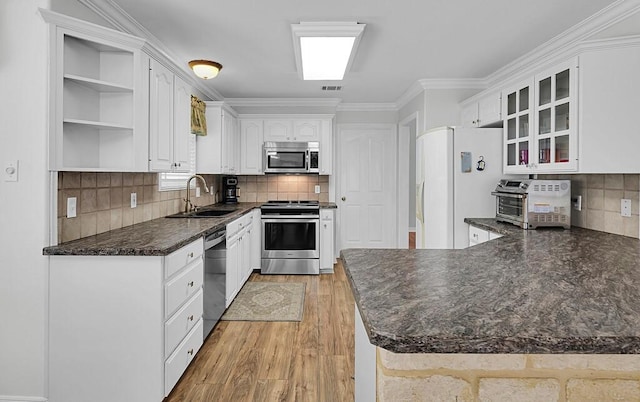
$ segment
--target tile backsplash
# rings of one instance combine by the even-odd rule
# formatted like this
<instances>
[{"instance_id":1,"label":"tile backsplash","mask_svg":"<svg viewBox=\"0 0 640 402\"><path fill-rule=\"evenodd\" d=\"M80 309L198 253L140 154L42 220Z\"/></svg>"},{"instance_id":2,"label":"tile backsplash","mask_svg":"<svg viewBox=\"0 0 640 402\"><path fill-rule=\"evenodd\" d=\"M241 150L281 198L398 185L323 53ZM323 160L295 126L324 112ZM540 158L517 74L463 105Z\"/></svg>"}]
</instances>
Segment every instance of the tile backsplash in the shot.
<instances>
[{"instance_id":1,"label":"tile backsplash","mask_svg":"<svg viewBox=\"0 0 640 402\"><path fill-rule=\"evenodd\" d=\"M60 243L117 229L179 212L183 209L186 190L158 191L158 173L150 173L58 172L58 242ZM308 175L268 175L264 176L238 176L239 202L265 202L269 200L316 200L327 203L329 181L328 176ZM191 199L196 206L210 205L221 199L221 175L203 175L207 183L215 189L214 195L202 192L200 198L195 198L195 190L191 190ZM77 216L73 218L66 218L68 197L77 197ZM137 193L137 208L130 208L130 193ZM320 186L320 193L315 193L315 185Z\"/></svg>"},{"instance_id":2,"label":"tile backsplash","mask_svg":"<svg viewBox=\"0 0 640 402\"><path fill-rule=\"evenodd\" d=\"M640 174L579 174L575 175L539 175L539 179L571 179L572 197L582 195L582 211L571 210L572 225L589 229L627 236L636 238L640 238L639 222L640 192ZM632 204L631 217L624 217L620 216L621 206L621 200L623 199L630 199Z\"/></svg>"},{"instance_id":3,"label":"tile backsplash","mask_svg":"<svg viewBox=\"0 0 640 402\"><path fill-rule=\"evenodd\" d=\"M262 176L238 176L238 188L239 200L242 202L265 202L269 200L317 200L321 202L328 202L329 198L328 194L329 176L309 175L264 175ZM320 186L320 193L315 193L315 185Z\"/></svg>"},{"instance_id":4,"label":"tile backsplash","mask_svg":"<svg viewBox=\"0 0 640 402\"><path fill-rule=\"evenodd\" d=\"M179 212L184 208L184 198L186 198L186 190L158 191L158 173L106 173L84 172L58 172L58 242L64 242L128 226ZM216 191L213 195L201 191L201 197L195 198L195 189L190 191L194 205L208 205L216 202ZM67 197L77 197L77 218L67 218ZM214 175L204 175L206 182L219 192L220 178ZM137 208L131 208L130 204L131 193L137 193Z\"/></svg>"}]
</instances>

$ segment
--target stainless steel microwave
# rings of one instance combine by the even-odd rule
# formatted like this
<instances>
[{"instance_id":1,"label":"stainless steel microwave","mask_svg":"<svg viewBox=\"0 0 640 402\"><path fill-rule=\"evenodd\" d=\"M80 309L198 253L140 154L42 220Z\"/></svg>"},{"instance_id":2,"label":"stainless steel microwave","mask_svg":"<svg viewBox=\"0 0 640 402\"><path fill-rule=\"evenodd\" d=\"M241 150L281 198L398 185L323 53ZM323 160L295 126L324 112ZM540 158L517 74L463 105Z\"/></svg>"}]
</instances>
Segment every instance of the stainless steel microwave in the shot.
<instances>
[{"instance_id":1,"label":"stainless steel microwave","mask_svg":"<svg viewBox=\"0 0 640 402\"><path fill-rule=\"evenodd\" d=\"M264 149L263 165L265 173L319 173L319 142L264 142Z\"/></svg>"}]
</instances>

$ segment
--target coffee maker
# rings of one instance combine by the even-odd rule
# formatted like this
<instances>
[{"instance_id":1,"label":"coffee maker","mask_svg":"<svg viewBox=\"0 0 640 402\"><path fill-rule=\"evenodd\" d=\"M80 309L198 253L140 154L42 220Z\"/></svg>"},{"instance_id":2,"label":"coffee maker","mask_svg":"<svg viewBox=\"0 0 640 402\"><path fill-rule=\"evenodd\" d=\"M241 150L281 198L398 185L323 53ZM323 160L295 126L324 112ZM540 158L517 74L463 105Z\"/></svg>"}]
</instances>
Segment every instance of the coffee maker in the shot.
<instances>
[{"instance_id":1,"label":"coffee maker","mask_svg":"<svg viewBox=\"0 0 640 402\"><path fill-rule=\"evenodd\" d=\"M237 176L224 176L222 179L223 192L222 190L223 197L222 202L226 204L234 204L238 203L237 192L237 185L238 183Z\"/></svg>"}]
</instances>

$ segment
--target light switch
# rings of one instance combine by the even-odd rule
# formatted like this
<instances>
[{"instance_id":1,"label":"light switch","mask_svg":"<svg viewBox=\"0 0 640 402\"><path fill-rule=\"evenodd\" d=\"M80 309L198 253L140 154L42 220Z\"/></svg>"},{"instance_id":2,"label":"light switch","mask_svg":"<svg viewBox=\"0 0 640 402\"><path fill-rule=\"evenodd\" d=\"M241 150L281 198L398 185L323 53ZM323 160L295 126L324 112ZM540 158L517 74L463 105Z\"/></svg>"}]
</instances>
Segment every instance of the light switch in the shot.
<instances>
[{"instance_id":1,"label":"light switch","mask_svg":"<svg viewBox=\"0 0 640 402\"><path fill-rule=\"evenodd\" d=\"M315 185L315 193L318 194L321 192L320 187L320 185Z\"/></svg>"},{"instance_id":2,"label":"light switch","mask_svg":"<svg viewBox=\"0 0 640 402\"><path fill-rule=\"evenodd\" d=\"M136 208L137 204L137 193L131 193L130 200L130 202L131 208Z\"/></svg>"},{"instance_id":3,"label":"light switch","mask_svg":"<svg viewBox=\"0 0 640 402\"><path fill-rule=\"evenodd\" d=\"M75 197L70 197L68 198L67 199L67 218L72 218L77 216L77 198Z\"/></svg>"},{"instance_id":4,"label":"light switch","mask_svg":"<svg viewBox=\"0 0 640 402\"><path fill-rule=\"evenodd\" d=\"M12 161L7 161L4 166L4 171L5 181L10 182L17 182L18 180L18 160L14 160Z\"/></svg>"}]
</instances>

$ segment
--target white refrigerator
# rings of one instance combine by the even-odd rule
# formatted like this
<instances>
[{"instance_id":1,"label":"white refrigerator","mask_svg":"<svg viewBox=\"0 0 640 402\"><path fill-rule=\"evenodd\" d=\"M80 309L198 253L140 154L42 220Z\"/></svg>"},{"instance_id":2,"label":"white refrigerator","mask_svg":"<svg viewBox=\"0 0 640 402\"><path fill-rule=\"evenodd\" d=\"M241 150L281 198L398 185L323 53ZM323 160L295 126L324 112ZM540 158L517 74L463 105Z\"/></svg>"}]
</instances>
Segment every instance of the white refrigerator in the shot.
<instances>
[{"instance_id":1,"label":"white refrigerator","mask_svg":"<svg viewBox=\"0 0 640 402\"><path fill-rule=\"evenodd\" d=\"M502 137L503 133L501 128L490 128L486 129L472 128L441 127L430 130L416 137L416 248L431 249L458 249L468 247L468 225L463 221L467 217L495 217L495 197L491 195L502 175Z\"/></svg>"}]
</instances>

